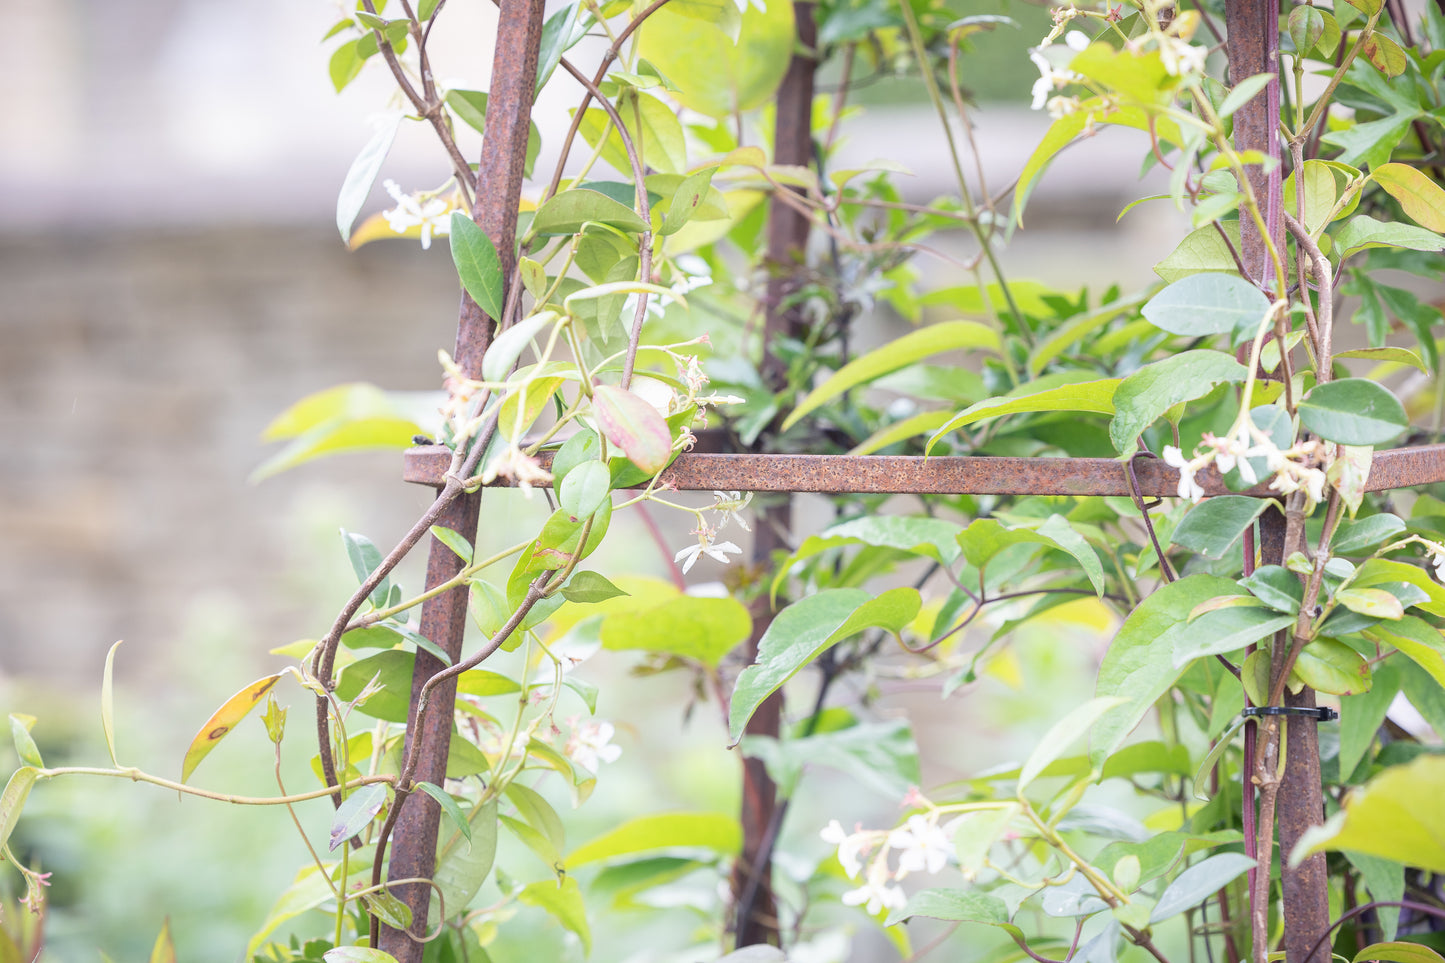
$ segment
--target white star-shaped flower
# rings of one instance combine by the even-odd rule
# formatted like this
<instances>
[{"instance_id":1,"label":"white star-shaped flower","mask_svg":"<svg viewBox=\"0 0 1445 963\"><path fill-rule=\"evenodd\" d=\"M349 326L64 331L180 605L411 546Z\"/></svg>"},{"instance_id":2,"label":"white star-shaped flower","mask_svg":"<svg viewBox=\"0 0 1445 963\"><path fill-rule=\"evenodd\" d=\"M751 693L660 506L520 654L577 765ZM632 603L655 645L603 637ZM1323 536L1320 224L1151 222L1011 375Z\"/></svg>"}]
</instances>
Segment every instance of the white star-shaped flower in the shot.
<instances>
[{"instance_id":1,"label":"white star-shaped flower","mask_svg":"<svg viewBox=\"0 0 1445 963\"><path fill-rule=\"evenodd\" d=\"M932 874L944 869L952 852L952 846L948 837L937 825L921 814L913 814L907 821L904 828L895 830L889 835L888 842L891 847L900 851L899 869L906 872L925 871Z\"/></svg>"},{"instance_id":2,"label":"white star-shaped flower","mask_svg":"<svg viewBox=\"0 0 1445 963\"><path fill-rule=\"evenodd\" d=\"M396 183L389 179L384 182L384 187L395 201L397 206L383 215L394 232L404 235L410 228L420 225L422 249L429 249L433 235L444 236L449 235L450 223L450 206L445 200L434 196L422 202L417 196L404 194Z\"/></svg>"}]
</instances>

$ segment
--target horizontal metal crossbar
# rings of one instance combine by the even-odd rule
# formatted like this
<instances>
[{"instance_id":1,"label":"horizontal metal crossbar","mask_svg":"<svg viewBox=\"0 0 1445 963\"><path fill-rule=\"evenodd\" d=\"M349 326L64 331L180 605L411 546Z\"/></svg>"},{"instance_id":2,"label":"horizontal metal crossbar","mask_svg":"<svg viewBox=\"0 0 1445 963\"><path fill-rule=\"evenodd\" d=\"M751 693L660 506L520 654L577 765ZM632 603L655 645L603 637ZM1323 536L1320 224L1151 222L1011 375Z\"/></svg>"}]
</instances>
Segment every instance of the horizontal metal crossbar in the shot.
<instances>
[{"instance_id":1,"label":"horizontal metal crossbar","mask_svg":"<svg viewBox=\"0 0 1445 963\"><path fill-rule=\"evenodd\" d=\"M896 494L1008 494L1127 496L1131 494L1127 465L1114 459L951 456L947 457L683 453L662 473L661 482L674 490ZM1445 481L1445 444L1376 452L1365 490L1382 491ZM409 449L404 455L404 479L409 482L440 487L451 462L451 451L442 445ZM1144 497L1172 497L1178 495L1178 472L1154 457L1142 456L1133 461L1138 493ZM1217 472L1210 468L1196 478L1208 495L1230 494ZM1262 497L1275 496L1265 483L1240 494ZM544 466L550 465L551 453L539 455Z\"/></svg>"}]
</instances>

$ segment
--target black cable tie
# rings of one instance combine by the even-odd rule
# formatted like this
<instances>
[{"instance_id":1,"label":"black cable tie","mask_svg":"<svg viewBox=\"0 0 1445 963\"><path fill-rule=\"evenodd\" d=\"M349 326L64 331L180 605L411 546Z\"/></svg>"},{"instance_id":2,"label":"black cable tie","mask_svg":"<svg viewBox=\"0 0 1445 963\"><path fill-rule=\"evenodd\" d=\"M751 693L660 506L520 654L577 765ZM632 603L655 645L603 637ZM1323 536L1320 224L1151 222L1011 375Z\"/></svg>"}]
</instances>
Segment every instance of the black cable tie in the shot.
<instances>
[{"instance_id":1,"label":"black cable tie","mask_svg":"<svg viewBox=\"0 0 1445 963\"><path fill-rule=\"evenodd\" d=\"M1243 717L1264 716L1298 716L1312 718L1318 721L1325 722L1338 720L1339 716L1338 712L1330 707L1311 708L1307 707L1253 706L1244 709L1241 714Z\"/></svg>"}]
</instances>

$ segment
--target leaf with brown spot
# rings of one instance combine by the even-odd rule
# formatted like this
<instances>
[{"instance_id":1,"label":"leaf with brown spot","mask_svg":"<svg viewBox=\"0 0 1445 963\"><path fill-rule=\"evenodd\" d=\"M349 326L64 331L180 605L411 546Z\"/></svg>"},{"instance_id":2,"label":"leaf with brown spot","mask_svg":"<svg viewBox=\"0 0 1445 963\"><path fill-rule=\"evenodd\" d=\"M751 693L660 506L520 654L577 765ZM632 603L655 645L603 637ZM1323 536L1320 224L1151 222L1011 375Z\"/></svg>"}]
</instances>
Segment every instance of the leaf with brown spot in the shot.
<instances>
[{"instance_id":1,"label":"leaf with brown spot","mask_svg":"<svg viewBox=\"0 0 1445 963\"><path fill-rule=\"evenodd\" d=\"M1398 43L1386 35L1378 32L1371 32L1361 43L1361 52L1369 62L1389 78L1397 77L1403 73L1408 63L1406 55Z\"/></svg>"},{"instance_id":2,"label":"leaf with brown spot","mask_svg":"<svg viewBox=\"0 0 1445 963\"><path fill-rule=\"evenodd\" d=\"M276 673L253 682L228 699L203 725L187 749L183 761L181 781L185 782L203 758L254 708L284 674Z\"/></svg>"}]
</instances>

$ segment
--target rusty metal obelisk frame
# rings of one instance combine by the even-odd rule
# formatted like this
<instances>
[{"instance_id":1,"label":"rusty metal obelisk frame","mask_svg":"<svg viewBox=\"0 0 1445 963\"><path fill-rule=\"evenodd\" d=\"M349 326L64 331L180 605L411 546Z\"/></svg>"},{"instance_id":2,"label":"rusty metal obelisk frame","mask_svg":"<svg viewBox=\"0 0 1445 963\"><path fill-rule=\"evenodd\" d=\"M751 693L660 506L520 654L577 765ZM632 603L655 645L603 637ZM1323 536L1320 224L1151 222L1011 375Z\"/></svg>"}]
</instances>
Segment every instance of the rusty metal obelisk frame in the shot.
<instances>
[{"instance_id":1,"label":"rusty metal obelisk frame","mask_svg":"<svg viewBox=\"0 0 1445 963\"><path fill-rule=\"evenodd\" d=\"M790 455L760 449L749 453L684 453L666 471L663 479L677 489L794 492L859 492L1172 496L1177 490L1178 472L1152 459L1137 459L1130 467L1109 459L1060 459ZM502 0L474 218L496 244L508 282L513 269L516 220L542 24L543 0ZM733 879L738 945L778 941L778 923L769 880L769 856L781 819L774 788L761 764L749 759L744 765L743 848ZM806 166L812 159L810 121L815 63L813 2L794 3L800 38L777 102L776 161ZM808 238L808 220L786 205L774 203L769 224L770 270L763 366L765 376L778 371L772 340L792 333L787 297ZM1322 963L1330 958L1327 946L1307 959L1310 948L1329 925L1326 881L1321 858L1283 871L1285 942L1289 963ZM1317 736L1313 722L1289 726L1289 774L1279 798L1280 851L1287 853L1303 830L1322 816ZM1232 82L1278 69L1278 7L1276 0L1226 0ZM414 793L406 799L395 829L390 879L432 876L440 811L430 797ZM1367 489L1373 491L1445 481L1445 444L1376 453ZM1278 79L1235 115L1236 146L1280 158ZM425 731L408 731L408 739L422 742L416 779L442 783L452 724L454 686L436 698ZM421 631L456 660L460 655L468 594L460 588L424 603ZM496 323L464 296L455 357L469 375L476 375ZM1252 168L1251 182L1276 245L1283 248L1281 169ZM406 481L440 487L451 459L448 448L411 449L404 460ZM1256 282L1267 277L1264 238L1242 217L1241 256L1247 272ZM438 523L470 535L477 528L480 493L458 499ZM384 928L379 946L404 963L419 963L423 948L414 935ZM414 914L413 934L425 933L431 889L418 883L395 887ZM428 589L459 572L458 556L434 540L427 572ZM787 506L778 504L760 530L753 563L766 563L773 545L767 533L788 529ZM1264 562L1279 563L1283 547L1282 526L1267 513L1261 524ZM421 685L444 666L425 652L418 652L412 692L412 722ZM748 731L777 733L779 703L756 715ZM1228 492L1212 470L1198 478L1210 495ZM1289 698L1294 705L1314 704L1312 691ZM1244 494L1274 497L1262 484Z\"/></svg>"}]
</instances>

